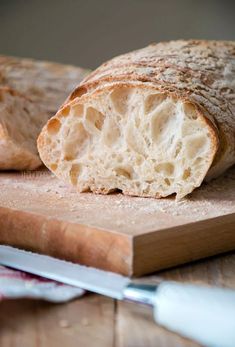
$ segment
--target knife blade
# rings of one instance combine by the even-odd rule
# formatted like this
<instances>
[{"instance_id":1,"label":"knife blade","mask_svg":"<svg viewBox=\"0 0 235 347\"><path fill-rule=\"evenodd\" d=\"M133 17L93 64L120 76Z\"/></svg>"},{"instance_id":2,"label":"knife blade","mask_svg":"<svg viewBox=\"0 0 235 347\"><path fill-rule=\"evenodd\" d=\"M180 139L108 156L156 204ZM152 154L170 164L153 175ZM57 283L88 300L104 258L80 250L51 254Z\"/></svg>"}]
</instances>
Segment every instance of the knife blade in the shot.
<instances>
[{"instance_id":1,"label":"knife blade","mask_svg":"<svg viewBox=\"0 0 235 347\"><path fill-rule=\"evenodd\" d=\"M34 274L43 277L67 284L79 287L83 289L114 298L114 299L123 300L123 291L124 289L130 281L127 277L120 275L81 265L75 264L70 262L57 259L52 257L31 252L4 245L0 245L0 263L3 265Z\"/></svg>"},{"instance_id":2,"label":"knife blade","mask_svg":"<svg viewBox=\"0 0 235 347\"><path fill-rule=\"evenodd\" d=\"M155 321L170 330L197 341L205 346L212 347L235 347L235 291L227 289L199 286L188 284L183 284L171 281L163 281L158 285L134 283L128 278L120 275L84 266L18 249L10 246L0 245L0 264L75 286L120 300L128 300L151 305L153 309Z\"/></svg>"}]
</instances>

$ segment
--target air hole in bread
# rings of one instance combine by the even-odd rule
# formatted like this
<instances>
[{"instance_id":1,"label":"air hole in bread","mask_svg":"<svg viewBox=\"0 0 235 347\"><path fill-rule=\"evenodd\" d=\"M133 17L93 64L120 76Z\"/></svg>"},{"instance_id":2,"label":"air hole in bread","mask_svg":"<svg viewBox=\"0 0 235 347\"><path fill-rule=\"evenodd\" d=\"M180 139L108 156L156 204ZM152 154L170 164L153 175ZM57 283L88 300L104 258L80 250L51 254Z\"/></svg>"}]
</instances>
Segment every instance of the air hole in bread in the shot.
<instances>
[{"instance_id":1,"label":"air hole in bread","mask_svg":"<svg viewBox=\"0 0 235 347\"><path fill-rule=\"evenodd\" d=\"M54 171L57 169L58 165L56 163L52 163L50 166L50 168L53 172Z\"/></svg>"},{"instance_id":2,"label":"air hole in bread","mask_svg":"<svg viewBox=\"0 0 235 347\"><path fill-rule=\"evenodd\" d=\"M92 133L94 129L95 130L101 131L104 121L104 115L93 107L88 107L86 111L85 119L87 127Z\"/></svg>"},{"instance_id":3,"label":"air hole in bread","mask_svg":"<svg viewBox=\"0 0 235 347\"><path fill-rule=\"evenodd\" d=\"M154 182L153 178L152 180L146 180L145 182L149 184L153 183Z\"/></svg>"},{"instance_id":4,"label":"air hole in bread","mask_svg":"<svg viewBox=\"0 0 235 347\"><path fill-rule=\"evenodd\" d=\"M198 113L196 112L196 108L192 104L187 102L188 103L184 103L183 106L184 111L187 115L187 119L188 118L192 120L196 120L198 117Z\"/></svg>"},{"instance_id":5,"label":"air hole in bread","mask_svg":"<svg viewBox=\"0 0 235 347\"><path fill-rule=\"evenodd\" d=\"M144 106L144 110L145 114L148 113L152 112L155 109L165 100L166 96L163 94L159 94L161 93L157 94L150 95L146 98Z\"/></svg>"},{"instance_id":6,"label":"air hole in bread","mask_svg":"<svg viewBox=\"0 0 235 347\"><path fill-rule=\"evenodd\" d=\"M60 121L58 119L54 118L52 118L47 124L47 128L48 132L50 135L54 135L58 133L60 129L61 125Z\"/></svg>"},{"instance_id":7,"label":"air hole in bread","mask_svg":"<svg viewBox=\"0 0 235 347\"><path fill-rule=\"evenodd\" d=\"M188 120L189 121L185 121L182 127L182 136L184 137L192 135L197 133L200 132L200 128L196 122L192 124L192 121Z\"/></svg>"},{"instance_id":8,"label":"air hole in bread","mask_svg":"<svg viewBox=\"0 0 235 347\"><path fill-rule=\"evenodd\" d=\"M82 116L83 114L84 109L83 105L79 104L76 104L72 106L72 112L74 116Z\"/></svg>"},{"instance_id":9,"label":"air hole in bread","mask_svg":"<svg viewBox=\"0 0 235 347\"><path fill-rule=\"evenodd\" d=\"M164 181L168 187L169 186L170 186L171 183L169 179L167 178L165 178Z\"/></svg>"},{"instance_id":10,"label":"air hole in bread","mask_svg":"<svg viewBox=\"0 0 235 347\"><path fill-rule=\"evenodd\" d=\"M115 172L117 176L123 176L128 179L131 179L132 177L132 173L130 169L126 167L118 167L114 169Z\"/></svg>"},{"instance_id":11,"label":"air hole in bread","mask_svg":"<svg viewBox=\"0 0 235 347\"><path fill-rule=\"evenodd\" d=\"M201 157L197 157L194 162L194 165L198 165L202 164L203 160L203 158Z\"/></svg>"},{"instance_id":12,"label":"air hole in bread","mask_svg":"<svg viewBox=\"0 0 235 347\"><path fill-rule=\"evenodd\" d=\"M64 109L61 110L61 114L63 117L67 117L69 115L70 111L70 106L69 105L62 108Z\"/></svg>"},{"instance_id":13,"label":"air hole in bread","mask_svg":"<svg viewBox=\"0 0 235 347\"><path fill-rule=\"evenodd\" d=\"M129 123L126 128L125 137L128 148L127 147L127 152L134 151L137 153L144 155L145 153L145 144L143 138L140 134L138 130L133 127L133 124Z\"/></svg>"},{"instance_id":14,"label":"air hole in bread","mask_svg":"<svg viewBox=\"0 0 235 347\"><path fill-rule=\"evenodd\" d=\"M121 114L125 114L127 112L128 106L128 100L131 94L131 89L126 87L118 87L120 88L116 88L111 94L111 100L114 107L115 111Z\"/></svg>"},{"instance_id":15,"label":"air hole in bread","mask_svg":"<svg viewBox=\"0 0 235 347\"><path fill-rule=\"evenodd\" d=\"M75 99L76 98L80 97L86 93L87 93L87 88L83 87L79 87L75 89L71 94L69 98L71 100Z\"/></svg>"},{"instance_id":16,"label":"air hole in bread","mask_svg":"<svg viewBox=\"0 0 235 347\"><path fill-rule=\"evenodd\" d=\"M154 142L161 141L163 137L167 136L171 133L175 131L177 120L173 113L174 109L172 103L166 103L166 101L164 101L156 112L152 117L151 122L151 135ZM165 107L163 107L164 105L163 104L165 103Z\"/></svg>"},{"instance_id":17,"label":"air hole in bread","mask_svg":"<svg viewBox=\"0 0 235 347\"><path fill-rule=\"evenodd\" d=\"M70 180L73 185L76 185L77 183L78 177L81 170L81 165L79 164L73 164L70 170Z\"/></svg>"},{"instance_id":18,"label":"air hole in bread","mask_svg":"<svg viewBox=\"0 0 235 347\"><path fill-rule=\"evenodd\" d=\"M75 157L71 155L65 155L64 158L64 160L69 161L71 161L75 159Z\"/></svg>"},{"instance_id":19,"label":"air hole in bread","mask_svg":"<svg viewBox=\"0 0 235 347\"><path fill-rule=\"evenodd\" d=\"M188 168L184 170L183 174L183 178L184 180L188 179L191 175L191 170L192 169Z\"/></svg>"},{"instance_id":20,"label":"air hole in bread","mask_svg":"<svg viewBox=\"0 0 235 347\"><path fill-rule=\"evenodd\" d=\"M176 158L180 153L182 149L182 142L180 141L178 142L177 143L175 147L175 151L174 156Z\"/></svg>"},{"instance_id":21,"label":"air hole in bread","mask_svg":"<svg viewBox=\"0 0 235 347\"><path fill-rule=\"evenodd\" d=\"M185 144L186 149L187 157L191 159L195 158L196 156L202 154L207 147L207 138L204 136L199 135L199 136L192 137L188 138Z\"/></svg>"},{"instance_id":22,"label":"air hole in bread","mask_svg":"<svg viewBox=\"0 0 235 347\"><path fill-rule=\"evenodd\" d=\"M103 129L102 138L102 139L105 145L109 147L111 146L117 142L120 136L120 132L119 128L117 124L113 119L109 118L107 118Z\"/></svg>"},{"instance_id":23,"label":"air hole in bread","mask_svg":"<svg viewBox=\"0 0 235 347\"><path fill-rule=\"evenodd\" d=\"M70 130L68 137L67 136L66 141L64 144L64 157L70 158L70 160L77 158L77 156L82 154L85 150L88 144L89 138L89 136L82 123L75 123L73 127Z\"/></svg>"},{"instance_id":24,"label":"air hole in bread","mask_svg":"<svg viewBox=\"0 0 235 347\"><path fill-rule=\"evenodd\" d=\"M163 173L165 175L170 176L174 174L174 165L171 163L161 163L155 166L155 171L159 173Z\"/></svg>"}]
</instances>

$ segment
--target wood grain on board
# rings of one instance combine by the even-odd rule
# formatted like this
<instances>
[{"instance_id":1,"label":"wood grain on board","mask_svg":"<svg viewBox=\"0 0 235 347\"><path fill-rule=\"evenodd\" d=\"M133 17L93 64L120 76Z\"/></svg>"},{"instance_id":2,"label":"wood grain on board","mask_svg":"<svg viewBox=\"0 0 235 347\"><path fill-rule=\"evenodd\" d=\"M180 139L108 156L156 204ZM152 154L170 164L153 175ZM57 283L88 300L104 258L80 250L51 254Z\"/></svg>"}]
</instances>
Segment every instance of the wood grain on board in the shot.
<instances>
[{"instance_id":1,"label":"wood grain on board","mask_svg":"<svg viewBox=\"0 0 235 347\"><path fill-rule=\"evenodd\" d=\"M65 185L46 170L34 172L16 173L10 172L0 173L0 243L9 244L19 247L51 255L83 264L116 272L131 276L137 276L183 263L231 250L235 248L235 167L220 178L202 186L193 193L191 197L179 202L175 201L174 197L166 199L156 199L129 197L118 194L105 196L88 193L79 194L72 188Z\"/></svg>"}]
</instances>

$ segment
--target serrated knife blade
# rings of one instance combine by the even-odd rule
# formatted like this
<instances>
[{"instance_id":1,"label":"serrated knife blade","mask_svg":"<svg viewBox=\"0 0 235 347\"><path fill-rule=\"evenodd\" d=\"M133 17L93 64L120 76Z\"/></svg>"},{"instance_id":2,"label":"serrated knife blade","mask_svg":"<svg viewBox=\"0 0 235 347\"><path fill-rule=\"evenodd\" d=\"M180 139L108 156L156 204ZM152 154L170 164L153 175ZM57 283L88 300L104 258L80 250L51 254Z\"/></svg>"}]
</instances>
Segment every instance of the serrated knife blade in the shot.
<instances>
[{"instance_id":1,"label":"serrated knife blade","mask_svg":"<svg viewBox=\"0 0 235 347\"><path fill-rule=\"evenodd\" d=\"M66 261L53 258L49 256L38 254L31 252L4 245L0 245L0 264L37 275L60 282L79 287L83 289L107 296L120 300L123 300L123 289L129 284L130 280L126 277L113 273L81 265L76 264Z\"/></svg>"}]
</instances>

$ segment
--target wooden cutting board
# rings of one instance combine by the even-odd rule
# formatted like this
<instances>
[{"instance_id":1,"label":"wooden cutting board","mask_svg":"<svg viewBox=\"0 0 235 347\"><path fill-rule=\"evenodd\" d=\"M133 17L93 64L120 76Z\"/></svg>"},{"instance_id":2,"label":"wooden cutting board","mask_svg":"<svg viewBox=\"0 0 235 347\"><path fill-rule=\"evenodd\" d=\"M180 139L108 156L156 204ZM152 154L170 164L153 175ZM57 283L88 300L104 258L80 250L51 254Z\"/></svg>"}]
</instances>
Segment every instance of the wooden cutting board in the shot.
<instances>
[{"instance_id":1,"label":"wooden cutting board","mask_svg":"<svg viewBox=\"0 0 235 347\"><path fill-rule=\"evenodd\" d=\"M0 243L12 245L51 255L83 264L112 271L131 276L138 276L158 270L230 250L235 249L235 167L222 177L196 190L191 197L179 202L172 198L158 200L156 199L128 197L118 194L105 196L88 193L79 194L72 188L59 181L46 170L34 172L16 173L10 172L0 173Z\"/></svg>"}]
</instances>

